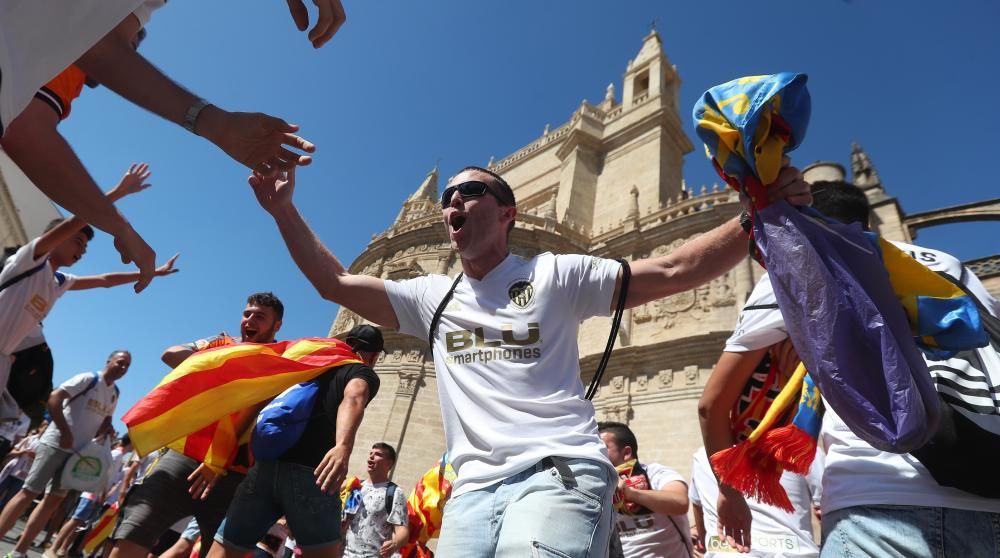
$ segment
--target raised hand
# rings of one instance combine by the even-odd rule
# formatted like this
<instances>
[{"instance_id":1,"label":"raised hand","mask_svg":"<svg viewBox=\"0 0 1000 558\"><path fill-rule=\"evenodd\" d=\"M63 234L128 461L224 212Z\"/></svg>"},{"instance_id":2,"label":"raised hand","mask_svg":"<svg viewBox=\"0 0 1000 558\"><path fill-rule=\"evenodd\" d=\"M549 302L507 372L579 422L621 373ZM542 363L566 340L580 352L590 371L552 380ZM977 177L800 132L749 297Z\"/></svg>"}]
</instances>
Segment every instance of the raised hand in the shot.
<instances>
[{"instance_id":1,"label":"raised hand","mask_svg":"<svg viewBox=\"0 0 1000 558\"><path fill-rule=\"evenodd\" d=\"M318 17L315 25L307 36L315 48L320 48L335 34L346 21L346 14L340 0L312 0L319 10ZM309 13L302 0L287 0L289 10L297 28L301 31L305 31L309 22Z\"/></svg>"},{"instance_id":2,"label":"raised hand","mask_svg":"<svg viewBox=\"0 0 1000 558\"><path fill-rule=\"evenodd\" d=\"M134 194L150 188L152 185L146 182L151 175L151 172L147 163L133 163L116 186L106 195L114 201L116 201L128 195Z\"/></svg>"},{"instance_id":3,"label":"raised hand","mask_svg":"<svg viewBox=\"0 0 1000 558\"><path fill-rule=\"evenodd\" d=\"M282 172L275 176L268 177L255 173L247 179L257 199L262 208L271 213L285 206L291 205L295 184L295 167L286 172Z\"/></svg>"},{"instance_id":4,"label":"raised hand","mask_svg":"<svg viewBox=\"0 0 1000 558\"><path fill-rule=\"evenodd\" d=\"M122 263L133 263L139 268L139 278L134 285L135 292L139 293L147 287L155 275L155 262L156 254L152 249L138 234L131 226L126 223L125 229L115 236L114 245L120 254Z\"/></svg>"},{"instance_id":5,"label":"raised hand","mask_svg":"<svg viewBox=\"0 0 1000 558\"><path fill-rule=\"evenodd\" d=\"M180 270L173 267L175 262L179 256L179 252L173 256L164 264L156 268L155 272L155 276L159 277L179 272Z\"/></svg>"},{"instance_id":6,"label":"raised hand","mask_svg":"<svg viewBox=\"0 0 1000 558\"><path fill-rule=\"evenodd\" d=\"M310 142L294 134L300 127L263 113L251 113L227 112L210 105L204 109L197 122L197 133L210 140L234 159L257 173L267 176L272 176L279 171L310 164L312 160L311 156L298 154L290 149L297 149L311 154L316 147Z\"/></svg>"}]
</instances>

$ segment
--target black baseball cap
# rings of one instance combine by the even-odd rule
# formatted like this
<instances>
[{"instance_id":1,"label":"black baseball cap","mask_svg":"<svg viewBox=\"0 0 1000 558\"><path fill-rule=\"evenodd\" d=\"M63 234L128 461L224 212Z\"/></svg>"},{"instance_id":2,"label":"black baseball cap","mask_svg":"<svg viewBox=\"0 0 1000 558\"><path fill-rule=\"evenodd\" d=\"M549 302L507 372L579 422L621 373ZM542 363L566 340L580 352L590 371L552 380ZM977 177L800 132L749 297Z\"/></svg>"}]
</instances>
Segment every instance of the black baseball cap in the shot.
<instances>
[{"instance_id":1,"label":"black baseball cap","mask_svg":"<svg viewBox=\"0 0 1000 558\"><path fill-rule=\"evenodd\" d=\"M372 352L380 352L384 350L384 341L381 331L377 328L368 324L362 324L354 327L346 335L345 340L355 351Z\"/></svg>"}]
</instances>

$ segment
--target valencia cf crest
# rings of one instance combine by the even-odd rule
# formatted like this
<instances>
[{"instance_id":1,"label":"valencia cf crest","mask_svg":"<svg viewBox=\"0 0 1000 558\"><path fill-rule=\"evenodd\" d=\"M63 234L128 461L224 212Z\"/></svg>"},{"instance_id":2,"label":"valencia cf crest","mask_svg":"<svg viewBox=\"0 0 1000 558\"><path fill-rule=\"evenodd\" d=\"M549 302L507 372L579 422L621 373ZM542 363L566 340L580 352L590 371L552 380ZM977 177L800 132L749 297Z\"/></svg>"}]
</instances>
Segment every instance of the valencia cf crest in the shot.
<instances>
[{"instance_id":1,"label":"valencia cf crest","mask_svg":"<svg viewBox=\"0 0 1000 558\"><path fill-rule=\"evenodd\" d=\"M533 303L535 294L533 286L531 282L526 280L520 280L511 284L508 289L508 294L511 301L516 307L523 309L527 308Z\"/></svg>"}]
</instances>

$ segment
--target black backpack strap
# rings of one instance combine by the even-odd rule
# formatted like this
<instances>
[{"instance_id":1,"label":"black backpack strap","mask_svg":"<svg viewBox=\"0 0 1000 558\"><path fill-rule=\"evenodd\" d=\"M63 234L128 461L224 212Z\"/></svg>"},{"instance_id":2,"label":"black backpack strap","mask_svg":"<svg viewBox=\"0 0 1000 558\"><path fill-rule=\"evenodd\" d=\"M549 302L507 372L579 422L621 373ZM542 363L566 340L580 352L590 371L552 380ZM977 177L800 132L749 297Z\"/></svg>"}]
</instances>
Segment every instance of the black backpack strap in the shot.
<instances>
[{"instance_id":1,"label":"black backpack strap","mask_svg":"<svg viewBox=\"0 0 1000 558\"><path fill-rule=\"evenodd\" d=\"M441 317L448 303L452 297L459 283L462 279L464 274L461 271L456 278L448 291L438 306L432 318L429 329L428 340L430 355L433 355L433 347L436 334L436 330Z\"/></svg>"},{"instance_id":2,"label":"black backpack strap","mask_svg":"<svg viewBox=\"0 0 1000 558\"><path fill-rule=\"evenodd\" d=\"M35 267L25 271L17 275L0 285L0 292L24 279L40 271L48 262L48 258L46 258Z\"/></svg>"},{"instance_id":3,"label":"black backpack strap","mask_svg":"<svg viewBox=\"0 0 1000 558\"><path fill-rule=\"evenodd\" d=\"M585 396L587 400L592 400L595 395L601 379L609 361L621 323L622 317L625 307L631 274L630 266L627 261L621 258L615 258L622 266L622 273L617 306L613 314L611 330L608 342L591 383L588 388Z\"/></svg>"},{"instance_id":4,"label":"black backpack strap","mask_svg":"<svg viewBox=\"0 0 1000 558\"><path fill-rule=\"evenodd\" d=\"M749 305L744 307L741 311L762 310L775 309L779 309L779 305L775 303L771 304L767 304Z\"/></svg>"},{"instance_id":5,"label":"black backpack strap","mask_svg":"<svg viewBox=\"0 0 1000 558\"><path fill-rule=\"evenodd\" d=\"M391 514L394 497L397 487L397 485L390 480L386 488L385 507L385 512L387 516Z\"/></svg>"}]
</instances>

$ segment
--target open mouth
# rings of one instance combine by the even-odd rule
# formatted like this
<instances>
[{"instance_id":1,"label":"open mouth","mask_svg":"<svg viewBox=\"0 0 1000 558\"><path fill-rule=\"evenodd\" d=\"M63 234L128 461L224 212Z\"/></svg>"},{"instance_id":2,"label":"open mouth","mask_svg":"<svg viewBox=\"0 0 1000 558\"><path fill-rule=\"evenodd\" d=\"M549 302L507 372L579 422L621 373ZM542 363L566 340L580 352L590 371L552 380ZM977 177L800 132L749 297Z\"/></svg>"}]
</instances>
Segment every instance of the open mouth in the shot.
<instances>
[{"instance_id":1,"label":"open mouth","mask_svg":"<svg viewBox=\"0 0 1000 558\"><path fill-rule=\"evenodd\" d=\"M250 328L244 328L243 335L244 339L249 340L255 340L258 332L256 329Z\"/></svg>"},{"instance_id":2,"label":"open mouth","mask_svg":"<svg viewBox=\"0 0 1000 558\"><path fill-rule=\"evenodd\" d=\"M449 224L454 232L457 232L462 229L466 221L466 216L459 214L453 214L450 220Z\"/></svg>"}]
</instances>

